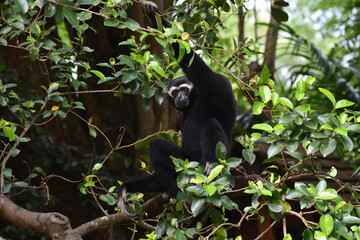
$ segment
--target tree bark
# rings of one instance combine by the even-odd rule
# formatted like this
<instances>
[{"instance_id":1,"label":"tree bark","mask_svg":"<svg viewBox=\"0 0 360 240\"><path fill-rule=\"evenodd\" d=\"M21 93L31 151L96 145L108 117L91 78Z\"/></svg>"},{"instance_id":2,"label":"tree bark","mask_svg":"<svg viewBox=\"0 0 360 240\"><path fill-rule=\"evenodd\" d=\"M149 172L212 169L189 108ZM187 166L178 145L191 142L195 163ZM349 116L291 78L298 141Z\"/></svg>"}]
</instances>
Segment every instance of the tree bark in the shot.
<instances>
[{"instance_id":1,"label":"tree bark","mask_svg":"<svg viewBox=\"0 0 360 240\"><path fill-rule=\"evenodd\" d=\"M2 216L16 225L24 228L42 233L54 239L73 240L80 240L82 239L80 235L73 231L69 219L65 216L59 213L54 212L48 213L44 213L32 212L20 207L4 196L0 194L0 213Z\"/></svg>"},{"instance_id":2,"label":"tree bark","mask_svg":"<svg viewBox=\"0 0 360 240\"><path fill-rule=\"evenodd\" d=\"M68 217L56 212L46 213L41 213L29 211L17 205L3 195L0 195L0 215L4 217L4 218L18 226L41 233L50 237L54 240L82 240L84 236L94 231L110 225L122 222L130 222L132 218L124 213L122 212L100 217L85 223L74 229L71 226ZM145 203L143 205L144 210L157 203L167 199L167 195L160 195L149 200ZM139 226L143 229L150 231L154 231L155 227L148 224L141 219L139 219Z\"/></svg>"},{"instance_id":3,"label":"tree bark","mask_svg":"<svg viewBox=\"0 0 360 240\"><path fill-rule=\"evenodd\" d=\"M277 28L274 28L274 25L278 24L274 17L273 17L271 13L271 17L269 25L266 36L266 41L265 50L264 61L262 65L262 67L266 66L268 67L271 74L273 74L275 71L276 48L276 47L278 35L278 31ZM274 8L282 8L278 5L274 4ZM274 2L278 2L282 0L277 0Z\"/></svg>"}]
</instances>

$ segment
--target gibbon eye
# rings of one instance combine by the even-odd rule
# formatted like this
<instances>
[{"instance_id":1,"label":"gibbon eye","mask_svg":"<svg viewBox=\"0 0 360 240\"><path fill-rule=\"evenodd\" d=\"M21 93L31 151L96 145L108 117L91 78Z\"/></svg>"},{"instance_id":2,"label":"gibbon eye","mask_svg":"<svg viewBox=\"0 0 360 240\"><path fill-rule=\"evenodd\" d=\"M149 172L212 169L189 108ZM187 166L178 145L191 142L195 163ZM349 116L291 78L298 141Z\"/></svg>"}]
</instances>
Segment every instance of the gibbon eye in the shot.
<instances>
[{"instance_id":1,"label":"gibbon eye","mask_svg":"<svg viewBox=\"0 0 360 240\"><path fill-rule=\"evenodd\" d=\"M182 91L187 95L188 95L190 91L188 87L182 87L181 86L180 91Z\"/></svg>"},{"instance_id":2,"label":"gibbon eye","mask_svg":"<svg viewBox=\"0 0 360 240\"><path fill-rule=\"evenodd\" d=\"M177 89L172 89L169 94L171 97L176 98L177 94L178 96L179 90L180 89L175 88Z\"/></svg>"}]
</instances>

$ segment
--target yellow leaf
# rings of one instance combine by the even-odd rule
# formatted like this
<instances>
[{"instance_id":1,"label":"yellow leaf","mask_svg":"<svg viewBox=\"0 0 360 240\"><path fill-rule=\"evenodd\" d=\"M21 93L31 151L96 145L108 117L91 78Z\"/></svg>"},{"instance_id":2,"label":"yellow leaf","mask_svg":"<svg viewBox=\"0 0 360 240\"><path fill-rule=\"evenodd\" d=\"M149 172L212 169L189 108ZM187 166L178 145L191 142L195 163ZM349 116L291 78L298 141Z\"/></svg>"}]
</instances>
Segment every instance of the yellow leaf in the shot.
<instances>
[{"instance_id":1,"label":"yellow leaf","mask_svg":"<svg viewBox=\"0 0 360 240\"><path fill-rule=\"evenodd\" d=\"M189 38L189 33L185 32L184 31L181 35L181 39L185 41L186 40Z\"/></svg>"}]
</instances>

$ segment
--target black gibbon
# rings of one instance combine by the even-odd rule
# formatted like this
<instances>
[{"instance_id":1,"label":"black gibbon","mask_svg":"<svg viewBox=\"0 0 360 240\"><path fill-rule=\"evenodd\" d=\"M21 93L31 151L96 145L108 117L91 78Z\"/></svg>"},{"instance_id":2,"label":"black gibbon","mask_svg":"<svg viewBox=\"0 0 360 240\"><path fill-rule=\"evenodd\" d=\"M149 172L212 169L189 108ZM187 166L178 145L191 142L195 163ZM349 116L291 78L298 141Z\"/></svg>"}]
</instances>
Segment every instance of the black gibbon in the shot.
<instances>
[{"instance_id":1,"label":"black gibbon","mask_svg":"<svg viewBox=\"0 0 360 240\"><path fill-rule=\"evenodd\" d=\"M167 96L167 100L178 110L182 112L183 116L181 124L182 138L182 147L163 139L155 139L151 142L149 152L152 166L155 174L126 182L121 187L119 193L119 201L118 205L121 210L125 210L124 206L127 192L166 192L171 197L175 197L179 190L177 186L177 174L173 163L170 156L177 158L186 159L190 161L197 161L204 166L217 160L216 158L215 149L218 142L222 142L226 147L229 153L230 141L235 122L236 112L236 104L232 88L228 79L222 75L215 73L201 58L201 57L192 50L185 54L179 63L186 76L180 77L173 80L164 90ZM156 6L153 2L147 1L139 1L143 9L152 22L155 27L156 25L155 15L158 11ZM175 59L179 57L180 46L177 42L172 44L175 54ZM170 26L163 18L163 26L168 27Z\"/></svg>"}]
</instances>

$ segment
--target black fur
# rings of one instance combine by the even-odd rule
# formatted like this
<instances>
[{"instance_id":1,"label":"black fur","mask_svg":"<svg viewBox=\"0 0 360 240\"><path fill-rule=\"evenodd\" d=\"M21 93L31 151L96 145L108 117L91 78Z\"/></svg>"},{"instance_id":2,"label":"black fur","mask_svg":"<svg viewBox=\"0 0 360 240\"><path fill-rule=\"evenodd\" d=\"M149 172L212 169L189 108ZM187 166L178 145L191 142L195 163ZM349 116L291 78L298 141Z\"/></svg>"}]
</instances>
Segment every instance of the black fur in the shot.
<instances>
[{"instance_id":1,"label":"black fur","mask_svg":"<svg viewBox=\"0 0 360 240\"><path fill-rule=\"evenodd\" d=\"M189 159L189 161L198 161L203 165L216 161L215 148L217 143L221 142L229 149L232 132L235 123L236 109L235 99L231 85L227 78L212 71L202 59L192 49L191 53L185 55L179 64L187 76L173 80L167 87L169 90L173 85L178 86L183 83L192 83L195 87L190 93L188 106L184 108L176 108L183 112L183 116L181 128L182 132L182 148L168 141L161 139L155 139L151 142L150 149L150 157L152 166L155 171L154 175L126 182L122 185L122 189L125 189L130 192L167 192L171 197L175 197L178 191L176 180L177 175L172 161L169 156L184 159ZM175 53L175 57L178 58L179 52L179 46L176 42L173 46ZM152 12L145 8L150 18L153 22L155 11L153 8ZM167 96L168 99L174 107L174 98ZM191 65L189 66L192 56L193 58Z\"/></svg>"}]
</instances>

